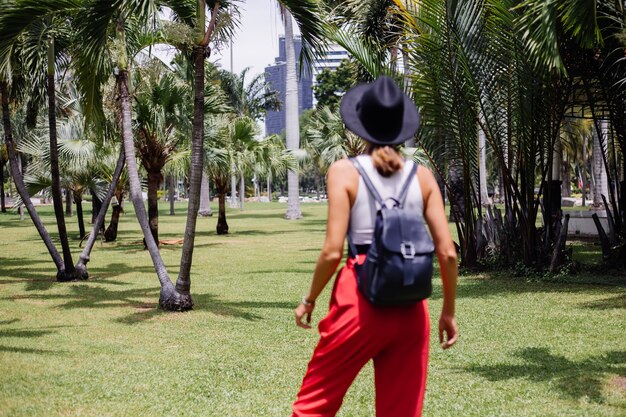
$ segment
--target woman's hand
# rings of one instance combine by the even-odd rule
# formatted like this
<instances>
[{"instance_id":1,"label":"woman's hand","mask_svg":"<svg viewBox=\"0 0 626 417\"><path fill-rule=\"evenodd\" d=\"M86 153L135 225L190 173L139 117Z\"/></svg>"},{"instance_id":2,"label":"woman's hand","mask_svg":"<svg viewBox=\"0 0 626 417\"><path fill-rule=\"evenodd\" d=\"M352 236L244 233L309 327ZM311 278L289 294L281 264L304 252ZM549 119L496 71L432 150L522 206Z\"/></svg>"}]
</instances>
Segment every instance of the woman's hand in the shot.
<instances>
[{"instance_id":1,"label":"woman's hand","mask_svg":"<svg viewBox=\"0 0 626 417\"><path fill-rule=\"evenodd\" d=\"M453 315L442 313L439 322L439 341L441 345L442 349L446 350L455 344L458 338L458 327L455 319ZM444 332L446 336L444 341Z\"/></svg>"},{"instance_id":2,"label":"woman's hand","mask_svg":"<svg viewBox=\"0 0 626 417\"><path fill-rule=\"evenodd\" d=\"M305 329L310 329L311 327L310 322L311 324L311 316L313 311L315 307L315 302L307 304L301 303L295 310L295 319L297 326L301 327ZM302 320L306 314L306 324Z\"/></svg>"}]
</instances>

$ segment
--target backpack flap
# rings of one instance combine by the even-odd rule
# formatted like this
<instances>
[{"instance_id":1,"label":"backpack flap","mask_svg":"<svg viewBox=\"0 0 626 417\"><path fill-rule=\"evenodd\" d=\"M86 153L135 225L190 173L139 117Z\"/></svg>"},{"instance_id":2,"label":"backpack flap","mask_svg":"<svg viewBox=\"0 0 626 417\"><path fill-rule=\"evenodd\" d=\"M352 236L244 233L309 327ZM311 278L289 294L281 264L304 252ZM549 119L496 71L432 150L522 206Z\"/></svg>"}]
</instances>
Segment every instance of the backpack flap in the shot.
<instances>
[{"instance_id":1,"label":"backpack flap","mask_svg":"<svg viewBox=\"0 0 626 417\"><path fill-rule=\"evenodd\" d=\"M402 209L395 208L381 210L383 223L382 234L382 243L387 250L409 256L433 254L434 250L434 244L427 231L422 218L408 218L409 214Z\"/></svg>"},{"instance_id":2,"label":"backpack flap","mask_svg":"<svg viewBox=\"0 0 626 417\"><path fill-rule=\"evenodd\" d=\"M434 245L426 230L422 218L416 218L400 208L382 209L383 232L381 236L381 243L387 251L397 254L397 258L403 264L402 271L403 286L413 286L422 276L429 280L432 273L432 255L434 251Z\"/></svg>"}]
</instances>

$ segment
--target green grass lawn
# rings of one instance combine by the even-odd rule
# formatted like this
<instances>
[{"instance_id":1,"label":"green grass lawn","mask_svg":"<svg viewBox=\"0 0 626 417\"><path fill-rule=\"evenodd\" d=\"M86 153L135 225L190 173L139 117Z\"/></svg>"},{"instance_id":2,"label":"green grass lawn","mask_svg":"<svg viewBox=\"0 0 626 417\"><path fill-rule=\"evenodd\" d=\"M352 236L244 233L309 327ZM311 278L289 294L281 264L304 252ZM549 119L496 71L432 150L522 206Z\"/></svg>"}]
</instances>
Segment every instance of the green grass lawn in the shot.
<instances>
[{"instance_id":1,"label":"green grass lawn","mask_svg":"<svg viewBox=\"0 0 626 417\"><path fill-rule=\"evenodd\" d=\"M199 218L191 282L196 308L188 313L165 313L156 309L159 287L148 253L142 249L140 232L128 203L116 243L96 244L89 267L91 278L87 282L55 283L53 264L29 219L20 222L15 214L0 214L0 416L287 416L317 339L317 333L296 328L291 313L309 284L317 254L324 238L325 205L303 205L304 219L292 223L282 219L285 205L258 203L228 213L231 235L215 235L216 217ZM530 281L523 278L498 278L481 275L461 276L457 311L461 337L456 347L443 353L435 339L442 294L438 279L430 305L433 328L429 374L424 414L428 416L626 416L626 287L618 285L579 285ZM346 396L340 416L374 416L373 371L368 364ZM184 207L180 205L176 216L168 216L164 204L160 219L161 239L181 238L184 228ZM181 246L165 246L161 250L171 276L176 278ZM325 290L313 319L317 322L325 314L330 288ZM69 222L72 245L78 255L77 226L73 217ZM46 226L54 228L51 207L41 209Z\"/></svg>"}]
</instances>

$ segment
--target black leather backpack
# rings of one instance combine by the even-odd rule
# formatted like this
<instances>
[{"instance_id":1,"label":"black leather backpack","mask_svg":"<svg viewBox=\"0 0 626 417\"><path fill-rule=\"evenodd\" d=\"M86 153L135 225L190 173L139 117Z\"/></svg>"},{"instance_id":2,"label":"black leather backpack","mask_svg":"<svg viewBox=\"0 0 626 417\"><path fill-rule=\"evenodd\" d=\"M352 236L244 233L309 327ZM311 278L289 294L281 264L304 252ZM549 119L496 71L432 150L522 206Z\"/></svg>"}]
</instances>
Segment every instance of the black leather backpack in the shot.
<instances>
[{"instance_id":1,"label":"black leather backpack","mask_svg":"<svg viewBox=\"0 0 626 417\"><path fill-rule=\"evenodd\" d=\"M426 229L422 214L417 215L404 209L404 203L411 182L416 179L417 166L413 162L409 177L404 183L398 196L383 200L366 173L356 159L351 159L371 194L381 207L376 214L375 225L371 244L367 252L366 261L361 265L355 264L359 290L372 304L380 306L395 306L410 305L429 297L432 291L432 280L434 244ZM357 250L349 235L348 240L351 253L356 254Z\"/></svg>"}]
</instances>

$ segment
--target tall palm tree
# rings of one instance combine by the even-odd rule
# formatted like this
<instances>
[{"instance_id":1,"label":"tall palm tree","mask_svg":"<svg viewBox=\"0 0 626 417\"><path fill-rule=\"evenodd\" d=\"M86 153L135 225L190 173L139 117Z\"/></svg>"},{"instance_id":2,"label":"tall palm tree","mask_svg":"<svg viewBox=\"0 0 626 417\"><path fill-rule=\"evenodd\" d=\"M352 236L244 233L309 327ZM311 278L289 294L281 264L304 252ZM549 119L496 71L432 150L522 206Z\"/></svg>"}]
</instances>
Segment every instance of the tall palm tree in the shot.
<instances>
[{"instance_id":1,"label":"tall palm tree","mask_svg":"<svg viewBox=\"0 0 626 417\"><path fill-rule=\"evenodd\" d=\"M285 7L281 8L285 29L286 82L285 107L285 127L287 148L293 151L297 151L300 145L299 134L299 117L298 92L296 72L296 63L294 41L292 18L291 14ZM299 182L298 173L295 169L288 172L288 194L287 211L284 217L289 220L294 220L302 217L299 198Z\"/></svg>"},{"instance_id":2,"label":"tall palm tree","mask_svg":"<svg viewBox=\"0 0 626 417\"><path fill-rule=\"evenodd\" d=\"M320 2L313 0L279 0L279 4L285 29L286 78L285 114L286 138L287 148L297 153L299 146L299 128L297 75L293 28L294 19L300 30L302 41L302 46L300 64L300 71L306 71L313 60L315 51L323 50L325 31L322 23ZM285 219L294 220L302 217L299 198L299 182L297 170L293 169L288 172L288 205Z\"/></svg>"}]
</instances>

